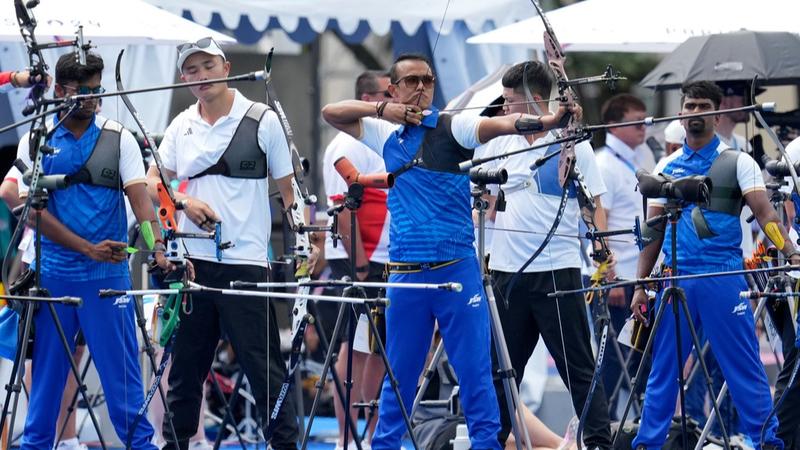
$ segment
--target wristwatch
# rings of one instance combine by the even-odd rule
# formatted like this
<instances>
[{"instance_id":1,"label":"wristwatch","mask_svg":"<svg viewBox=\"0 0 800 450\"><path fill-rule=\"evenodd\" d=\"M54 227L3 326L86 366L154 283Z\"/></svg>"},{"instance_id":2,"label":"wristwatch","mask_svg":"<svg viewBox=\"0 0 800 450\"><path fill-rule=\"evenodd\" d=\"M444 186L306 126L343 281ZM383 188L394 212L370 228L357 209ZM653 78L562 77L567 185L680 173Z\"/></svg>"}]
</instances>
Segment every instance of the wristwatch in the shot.
<instances>
[{"instance_id":1,"label":"wristwatch","mask_svg":"<svg viewBox=\"0 0 800 450\"><path fill-rule=\"evenodd\" d=\"M369 272L369 264L361 266L356 266L356 270L354 270L358 273L364 273Z\"/></svg>"}]
</instances>

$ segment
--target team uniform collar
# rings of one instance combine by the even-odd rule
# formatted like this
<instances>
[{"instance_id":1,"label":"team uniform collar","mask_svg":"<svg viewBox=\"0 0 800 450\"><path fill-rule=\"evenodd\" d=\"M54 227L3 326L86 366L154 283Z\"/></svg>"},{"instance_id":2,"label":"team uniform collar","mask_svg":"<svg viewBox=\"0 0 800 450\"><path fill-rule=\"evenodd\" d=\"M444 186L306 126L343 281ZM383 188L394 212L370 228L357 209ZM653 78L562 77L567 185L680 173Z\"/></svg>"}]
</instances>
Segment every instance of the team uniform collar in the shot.
<instances>
[{"instance_id":1,"label":"team uniform collar","mask_svg":"<svg viewBox=\"0 0 800 450\"><path fill-rule=\"evenodd\" d=\"M697 150L694 150L688 147L686 141L684 141L683 152L682 157L687 160L691 158L696 155L701 158L705 160L711 160L716 156L717 150L720 144L720 138L715 134L712 140L707 144L703 147Z\"/></svg>"},{"instance_id":2,"label":"team uniform collar","mask_svg":"<svg viewBox=\"0 0 800 450\"><path fill-rule=\"evenodd\" d=\"M63 124L54 130L52 136L56 138L62 138L68 135L74 137L73 133L65 126ZM50 126L49 125L49 130L53 130L61 119L60 119L56 113L52 117L52 122ZM93 113L92 118L87 130L94 126L96 122L97 117L96 113Z\"/></svg>"}]
</instances>

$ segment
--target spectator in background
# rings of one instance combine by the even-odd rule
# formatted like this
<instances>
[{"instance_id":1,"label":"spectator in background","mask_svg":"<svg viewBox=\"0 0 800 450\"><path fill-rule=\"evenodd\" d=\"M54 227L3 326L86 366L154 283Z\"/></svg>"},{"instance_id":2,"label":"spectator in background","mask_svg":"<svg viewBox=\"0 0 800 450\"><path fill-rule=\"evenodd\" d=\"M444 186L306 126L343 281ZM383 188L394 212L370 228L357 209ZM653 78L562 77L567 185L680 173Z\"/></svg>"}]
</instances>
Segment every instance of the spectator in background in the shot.
<instances>
[{"instance_id":1,"label":"spectator in background","mask_svg":"<svg viewBox=\"0 0 800 450\"><path fill-rule=\"evenodd\" d=\"M642 169L649 171L653 168L642 167L641 152L647 150L643 144L645 140L645 125L625 127L612 128L607 131L605 145L596 151L596 161L607 190L601 197L607 218L608 228L612 230L633 228L636 217L643 218L643 198L636 188L638 184L636 171ZM647 116L645 104L638 98L630 94L618 94L607 100L601 108L601 119L604 124L611 124L641 120ZM617 262L615 269L616 275L623 279L634 279L636 275L636 268L639 250L634 240L610 239L608 245L616 256ZM617 332L621 330L630 314L628 309L633 295L633 286L625 288L616 288L609 291L607 298L608 311L613 329ZM606 354L602 378L606 392L611 395L621 374L622 363L613 350ZM592 302L593 313L596 317L605 313L602 303ZM609 408L612 419L616 419L616 398L610 400ZM638 366L638 361L632 361L634 368ZM622 348L623 354L627 354L628 348Z\"/></svg>"},{"instance_id":2,"label":"spectator in background","mask_svg":"<svg viewBox=\"0 0 800 450\"><path fill-rule=\"evenodd\" d=\"M679 120L674 120L668 124L664 131L665 143L665 157L670 155L678 149L682 148L686 136L684 127L681 124Z\"/></svg>"},{"instance_id":3,"label":"spectator in background","mask_svg":"<svg viewBox=\"0 0 800 450\"><path fill-rule=\"evenodd\" d=\"M716 130L717 134L722 142L729 147L733 149L752 153L752 149L745 137L734 132L735 127L740 123L745 124L749 119L749 112L741 112L725 114L720 115ZM744 82L718 82L717 85L723 90L723 96L720 105L720 109L728 109L741 107L748 103L746 99L749 95L749 90L748 83Z\"/></svg>"}]
</instances>

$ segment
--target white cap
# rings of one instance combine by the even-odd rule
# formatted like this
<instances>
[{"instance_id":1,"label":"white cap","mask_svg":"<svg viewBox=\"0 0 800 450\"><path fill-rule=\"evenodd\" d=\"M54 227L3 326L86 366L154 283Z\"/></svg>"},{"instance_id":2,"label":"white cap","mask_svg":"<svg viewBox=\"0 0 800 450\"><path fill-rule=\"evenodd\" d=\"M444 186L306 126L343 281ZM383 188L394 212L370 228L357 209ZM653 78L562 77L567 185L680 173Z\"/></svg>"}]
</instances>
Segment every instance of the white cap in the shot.
<instances>
[{"instance_id":1,"label":"white cap","mask_svg":"<svg viewBox=\"0 0 800 450\"><path fill-rule=\"evenodd\" d=\"M679 120L674 120L664 129L665 141L668 143L678 144L682 144L686 138L686 134L685 130L683 126Z\"/></svg>"},{"instance_id":2,"label":"white cap","mask_svg":"<svg viewBox=\"0 0 800 450\"><path fill-rule=\"evenodd\" d=\"M194 42L189 42L178 46L179 54L177 61L177 67L182 74L182 68L184 63L188 57L196 53L202 52L212 55L221 56L225 60L226 58L224 53L214 39L210 37L206 37Z\"/></svg>"}]
</instances>

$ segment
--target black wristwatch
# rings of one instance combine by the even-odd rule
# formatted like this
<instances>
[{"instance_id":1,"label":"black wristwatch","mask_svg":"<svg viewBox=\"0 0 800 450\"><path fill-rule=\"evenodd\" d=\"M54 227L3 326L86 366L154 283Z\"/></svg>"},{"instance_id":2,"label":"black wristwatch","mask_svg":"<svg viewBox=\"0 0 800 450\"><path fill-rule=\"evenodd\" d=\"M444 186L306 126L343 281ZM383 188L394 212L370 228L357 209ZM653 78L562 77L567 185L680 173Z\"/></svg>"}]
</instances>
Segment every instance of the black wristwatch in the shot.
<instances>
[{"instance_id":1,"label":"black wristwatch","mask_svg":"<svg viewBox=\"0 0 800 450\"><path fill-rule=\"evenodd\" d=\"M354 270L358 273L365 273L369 272L369 264L361 266L356 266L356 270Z\"/></svg>"}]
</instances>

